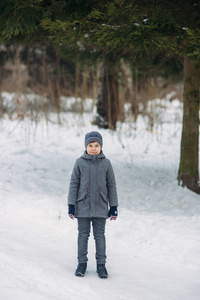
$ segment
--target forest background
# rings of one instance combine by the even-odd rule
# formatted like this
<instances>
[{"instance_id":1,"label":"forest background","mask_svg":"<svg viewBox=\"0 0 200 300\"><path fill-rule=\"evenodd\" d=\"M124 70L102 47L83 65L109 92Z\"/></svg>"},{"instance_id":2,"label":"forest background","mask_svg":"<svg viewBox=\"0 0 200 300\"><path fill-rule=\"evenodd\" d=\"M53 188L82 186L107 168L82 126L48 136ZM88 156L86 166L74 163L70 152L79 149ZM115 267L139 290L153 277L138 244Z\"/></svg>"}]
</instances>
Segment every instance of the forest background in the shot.
<instances>
[{"instance_id":1,"label":"forest background","mask_svg":"<svg viewBox=\"0 0 200 300\"><path fill-rule=\"evenodd\" d=\"M97 112L93 123L100 127L115 130L119 122L123 122L127 119L136 124L138 115L147 116L149 121L149 131L153 129L156 116L155 108L147 109L149 101L158 98L162 98L173 91L170 101L177 98L184 103L184 110L180 162L178 174L178 183L189 188L196 193L200 193L199 180L199 102L200 56L200 5L195 1L154 1L126 1L122 0L102 1L69 1L46 0L14 1L0 1L0 60L1 64L0 73L0 114L2 118L6 113L11 119L16 117L20 119L29 117L35 122L43 114L48 122L48 114L53 111L57 113L57 122L61 122L60 116L61 112L70 110L81 115L86 109L92 110L96 108ZM6 104L2 92L14 93L12 103ZM65 106L64 97L76 97L69 109ZM88 109L85 102L88 98L92 99L92 104Z\"/></svg>"}]
</instances>

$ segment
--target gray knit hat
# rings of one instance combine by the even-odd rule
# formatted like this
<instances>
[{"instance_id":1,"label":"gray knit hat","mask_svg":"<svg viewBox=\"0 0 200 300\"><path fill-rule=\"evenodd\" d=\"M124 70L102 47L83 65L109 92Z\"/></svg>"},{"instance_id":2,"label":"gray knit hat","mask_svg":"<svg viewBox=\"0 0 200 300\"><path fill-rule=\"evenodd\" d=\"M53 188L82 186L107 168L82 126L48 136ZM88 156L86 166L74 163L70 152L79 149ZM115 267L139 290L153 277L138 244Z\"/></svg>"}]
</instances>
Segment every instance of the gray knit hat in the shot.
<instances>
[{"instance_id":1,"label":"gray knit hat","mask_svg":"<svg viewBox=\"0 0 200 300\"><path fill-rule=\"evenodd\" d=\"M103 140L102 137L100 133L95 131L94 131L87 133L85 136L85 148L87 148L87 145L92 142L98 142L102 148L103 144Z\"/></svg>"}]
</instances>

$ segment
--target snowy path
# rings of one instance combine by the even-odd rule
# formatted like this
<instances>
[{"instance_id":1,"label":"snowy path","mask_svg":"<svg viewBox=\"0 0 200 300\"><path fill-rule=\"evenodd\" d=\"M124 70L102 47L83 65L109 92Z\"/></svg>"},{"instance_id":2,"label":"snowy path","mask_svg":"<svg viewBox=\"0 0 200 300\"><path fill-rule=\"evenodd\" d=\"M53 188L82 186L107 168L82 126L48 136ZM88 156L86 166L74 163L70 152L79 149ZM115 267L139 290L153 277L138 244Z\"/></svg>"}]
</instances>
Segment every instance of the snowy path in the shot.
<instances>
[{"instance_id":1,"label":"snowy path","mask_svg":"<svg viewBox=\"0 0 200 300\"><path fill-rule=\"evenodd\" d=\"M109 280L100 280L95 273L94 244L92 235L89 242L89 262L85 278L75 278L74 271L77 263L76 254L77 223L67 218L66 198L70 174L76 157L82 155L83 138L85 133L93 128L90 124L81 129L60 127L56 125L47 127L41 122L37 128L25 122L18 124L2 121L0 125L0 277L0 300L45 300L112 299L127 300L199 300L200 291L200 196L177 186L176 178L180 141L180 137L172 134L174 127L164 129L162 138L143 131L135 137L128 137L125 132L113 134L102 130L104 138L104 152L112 161L116 174L120 204L120 215L116 222L107 221L107 266L109 274Z\"/></svg>"}]
</instances>

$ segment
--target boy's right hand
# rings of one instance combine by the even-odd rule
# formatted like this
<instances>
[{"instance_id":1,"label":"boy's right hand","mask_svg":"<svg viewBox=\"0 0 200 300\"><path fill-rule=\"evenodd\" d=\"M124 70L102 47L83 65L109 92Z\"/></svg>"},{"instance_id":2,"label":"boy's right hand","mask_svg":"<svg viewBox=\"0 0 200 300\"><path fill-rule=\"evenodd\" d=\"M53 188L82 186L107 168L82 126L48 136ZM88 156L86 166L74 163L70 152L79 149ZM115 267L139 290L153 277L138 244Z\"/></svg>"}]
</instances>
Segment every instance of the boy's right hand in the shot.
<instances>
[{"instance_id":1,"label":"boy's right hand","mask_svg":"<svg viewBox=\"0 0 200 300\"><path fill-rule=\"evenodd\" d=\"M111 206L108 214L109 219L110 217L110 220L116 220L118 215L118 213L117 206L112 206L112 208Z\"/></svg>"},{"instance_id":2,"label":"boy's right hand","mask_svg":"<svg viewBox=\"0 0 200 300\"><path fill-rule=\"evenodd\" d=\"M75 205L68 205L68 214L71 219L74 219L75 211Z\"/></svg>"}]
</instances>

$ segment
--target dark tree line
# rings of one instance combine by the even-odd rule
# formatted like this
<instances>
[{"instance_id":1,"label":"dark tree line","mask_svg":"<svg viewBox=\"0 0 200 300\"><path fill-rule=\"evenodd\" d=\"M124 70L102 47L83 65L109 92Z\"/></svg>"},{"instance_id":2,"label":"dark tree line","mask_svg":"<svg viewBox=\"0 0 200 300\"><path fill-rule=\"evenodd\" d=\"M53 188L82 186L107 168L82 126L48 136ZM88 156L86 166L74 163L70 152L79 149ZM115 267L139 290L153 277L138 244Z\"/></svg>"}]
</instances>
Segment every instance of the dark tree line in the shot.
<instances>
[{"instance_id":1,"label":"dark tree line","mask_svg":"<svg viewBox=\"0 0 200 300\"><path fill-rule=\"evenodd\" d=\"M34 43L40 43L53 45L58 53L70 57L77 61L93 62L98 60L102 60L101 87L98 94L99 102L98 109L101 116L99 121L102 126L115 129L117 118L119 114L118 93L118 71L120 58L140 64L159 57L161 61L179 56L184 62L184 111L181 150L181 156L178 177L179 183L200 194L199 177L199 85L200 61L200 6L199 2L192 0L183 1L143 0L114 0L110 1L74 0L41 0L19 1L11 0L0 4L0 37L3 42Z\"/></svg>"}]
</instances>

